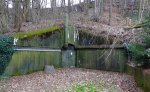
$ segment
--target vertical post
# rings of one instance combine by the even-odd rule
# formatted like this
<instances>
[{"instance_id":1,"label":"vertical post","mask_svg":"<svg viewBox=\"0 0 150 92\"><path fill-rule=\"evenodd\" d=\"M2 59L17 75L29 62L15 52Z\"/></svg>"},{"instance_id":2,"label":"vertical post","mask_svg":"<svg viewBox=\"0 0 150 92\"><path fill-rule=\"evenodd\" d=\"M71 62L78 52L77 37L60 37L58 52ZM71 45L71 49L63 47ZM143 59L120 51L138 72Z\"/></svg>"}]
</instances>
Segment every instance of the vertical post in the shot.
<instances>
[{"instance_id":1,"label":"vertical post","mask_svg":"<svg viewBox=\"0 0 150 92\"><path fill-rule=\"evenodd\" d=\"M69 25L69 18L70 18L68 13L66 13L65 20L65 27L64 34L65 38L64 36L64 42L65 44L63 45L74 44L75 44L75 28L74 27Z\"/></svg>"},{"instance_id":2,"label":"vertical post","mask_svg":"<svg viewBox=\"0 0 150 92\"><path fill-rule=\"evenodd\" d=\"M68 42L69 36L69 29L68 31L69 23L69 18L68 13L66 13L65 18L65 31L64 36L65 46Z\"/></svg>"},{"instance_id":3,"label":"vertical post","mask_svg":"<svg viewBox=\"0 0 150 92\"><path fill-rule=\"evenodd\" d=\"M65 15L65 23L64 38L64 47L62 49L62 67L75 67L75 60L76 58L75 53L76 55L75 51L75 47L72 45L69 44L73 44L74 40L74 31L72 31L72 27L69 26L69 15L67 12Z\"/></svg>"}]
</instances>

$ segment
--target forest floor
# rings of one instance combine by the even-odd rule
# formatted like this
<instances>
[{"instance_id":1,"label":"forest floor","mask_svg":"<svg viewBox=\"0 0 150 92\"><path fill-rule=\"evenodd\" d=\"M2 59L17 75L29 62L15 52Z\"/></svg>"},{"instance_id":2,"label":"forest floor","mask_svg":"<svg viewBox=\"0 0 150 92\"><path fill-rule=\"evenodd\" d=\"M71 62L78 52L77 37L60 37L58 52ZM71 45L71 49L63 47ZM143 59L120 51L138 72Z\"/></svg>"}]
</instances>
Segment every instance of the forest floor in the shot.
<instances>
[{"instance_id":1,"label":"forest floor","mask_svg":"<svg viewBox=\"0 0 150 92\"><path fill-rule=\"evenodd\" d=\"M91 82L95 84L100 84L104 86L105 90L99 92L143 92L136 84L133 77L122 73L110 72L106 71L94 70L77 68L67 69L69 68L64 68L62 69L58 69L54 72L49 74L47 74L41 71L42 72L38 72L27 75L11 77L11 78L5 80L1 80L0 83L0 88L1 92L67 92L73 85L79 83L86 83ZM116 91L111 91L114 90ZM73 92L75 91L70 91ZM111 90L108 90L109 89Z\"/></svg>"},{"instance_id":2,"label":"forest floor","mask_svg":"<svg viewBox=\"0 0 150 92\"><path fill-rule=\"evenodd\" d=\"M77 27L83 28L86 29L90 30L86 32L88 32L94 35L104 36L108 37L108 36L114 39L119 39L119 40L122 44L124 41L125 40L129 42L129 43L136 42L141 42L141 40L139 36L140 31L141 33L141 28L140 30L134 29L129 29L127 28L134 24L138 22L129 18L125 18L119 13L117 8L113 7L112 16L110 26L109 23L109 12L108 8L105 9L103 15L99 16L99 20L100 19L98 22L94 22L92 19L92 15L87 15L89 16L82 14L84 13L79 12L73 13L71 14L71 18L69 20L69 24L74 26ZM58 25L63 24L64 26L64 19L52 19L48 20L42 20L35 24L31 22L29 22L23 23L20 31L23 32L31 31L34 30L38 29L45 28L49 27L53 25ZM12 31L6 34L12 34L16 33L16 30L18 29L11 29ZM92 11L89 11L89 14L92 14Z\"/></svg>"}]
</instances>

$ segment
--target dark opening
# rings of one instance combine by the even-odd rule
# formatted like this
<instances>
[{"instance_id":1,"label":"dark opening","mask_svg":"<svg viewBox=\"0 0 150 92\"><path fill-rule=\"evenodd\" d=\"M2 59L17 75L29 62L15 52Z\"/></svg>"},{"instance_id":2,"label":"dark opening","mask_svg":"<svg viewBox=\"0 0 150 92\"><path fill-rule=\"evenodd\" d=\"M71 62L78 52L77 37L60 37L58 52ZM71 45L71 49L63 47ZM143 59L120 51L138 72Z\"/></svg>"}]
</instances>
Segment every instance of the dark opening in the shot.
<instances>
[{"instance_id":1,"label":"dark opening","mask_svg":"<svg viewBox=\"0 0 150 92\"><path fill-rule=\"evenodd\" d=\"M72 44L65 44L62 48L62 50L74 50L75 48L76 47Z\"/></svg>"}]
</instances>

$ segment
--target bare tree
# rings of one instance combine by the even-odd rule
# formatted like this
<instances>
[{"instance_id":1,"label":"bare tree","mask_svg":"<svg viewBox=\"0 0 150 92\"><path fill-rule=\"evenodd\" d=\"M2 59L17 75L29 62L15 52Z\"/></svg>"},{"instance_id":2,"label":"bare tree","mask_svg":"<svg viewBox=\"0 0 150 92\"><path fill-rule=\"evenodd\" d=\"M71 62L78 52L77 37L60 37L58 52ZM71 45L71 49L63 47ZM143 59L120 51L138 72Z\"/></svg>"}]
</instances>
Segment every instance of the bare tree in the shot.
<instances>
[{"instance_id":1,"label":"bare tree","mask_svg":"<svg viewBox=\"0 0 150 92\"><path fill-rule=\"evenodd\" d=\"M109 25L111 25L112 12L112 0L109 0Z\"/></svg>"},{"instance_id":2,"label":"bare tree","mask_svg":"<svg viewBox=\"0 0 150 92\"><path fill-rule=\"evenodd\" d=\"M0 0L0 33L4 33L4 32L8 31L8 27L6 19L5 8L5 0Z\"/></svg>"},{"instance_id":3,"label":"bare tree","mask_svg":"<svg viewBox=\"0 0 150 92\"><path fill-rule=\"evenodd\" d=\"M19 28L22 15L21 5L21 1L19 0L13 0L13 9L14 13L13 11L14 21L14 28Z\"/></svg>"},{"instance_id":4,"label":"bare tree","mask_svg":"<svg viewBox=\"0 0 150 92\"><path fill-rule=\"evenodd\" d=\"M70 17L71 7L71 0L68 0L68 4L67 11L69 17Z\"/></svg>"},{"instance_id":5,"label":"bare tree","mask_svg":"<svg viewBox=\"0 0 150 92\"><path fill-rule=\"evenodd\" d=\"M139 15L139 22L140 24L143 18L143 13L145 9L145 0L140 0L140 4Z\"/></svg>"},{"instance_id":6,"label":"bare tree","mask_svg":"<svg viewBox=\"0 0 150 92\"><path fill-rule=\"evenodd\" d=\"M100 11L100 15L104 14L103 13L104 5L104 0L100 0L100 5L99 3L100 7L99 5Z\"/></svg>"},{"instance_id":7,"label":"bare tree","mask_svg":"<svg viewBox=\"0 0 150 92\"><path fill-rule=\"evenodd\" d=\"M66 4L65 0L61 0L61 4L62 12L65 12L65 5L66 7L65 2Z\"/></svg>"},{"instance_id":8,"label":"bare tree","mask_svg":"<svg viewBox=\"0 0 150 92\"><path fill-rule=\"evenodd\" d=\"M88 13L88 3L89 5L88 0L84 0L84 14L87 15Z\"/></svg>"},{"instance_id":9,"label":"bare tree","mask_svg":"<svg viewBox=\"0 0 150 92\"><path fill-rule=\"evenodd\" d=\"M40 20L40 13L41 9L40 11L41 7L41 3L39 2L42 0L32 0L32 22L34 23L38 23Z\"/></svg>"},{"instance_id":10,"label":"bare tree","mask_svg":"<svg viewBox=\"0 0 150 92\"><path fill-rule=\"evenodd\" d=\"M103 0L95 0L95 2L94 7L95 5L94 14L96 19L99 20L99 18L98 17L102 14L103 10Z\"/></svg>"},{"instance_id":11,"label":"bare tree","mask_svg":"<svg viewBox=\"0 0 150 92\"><path fill-rule=\"evenodd\" d=\"M51 8L53 13L57 11L55 11L56 5L56 0L51 0Z\"/></svg>"},{"instance_id":12,"label":"bare tree","mask_svg":"<svg viewBox=\"0 0 150 92\"><path fill-rule=\"evenodd\" d=\"M30 0L24 0L23 3L23 15L25 22L31 21L30 18L30 13L29 15L30 11L29 13L30 9Z\"/></svg>"},{"instance_id":13,"label":"bare tree","mask_svg":"<svg viewBox=\"0 0 150 92\"><path fill-rule=\"evenodd\" d=\"M22 14L21 12L19 19L20 17L18 24L17 31L19 32L21 29L23 21L24 22L30 21L28 19L30 5L29 2L30 4L30 0L22 0L24 1L20 2L22 5L22 10L21 8L22 12Z\"/></svg>"}]
</instances>

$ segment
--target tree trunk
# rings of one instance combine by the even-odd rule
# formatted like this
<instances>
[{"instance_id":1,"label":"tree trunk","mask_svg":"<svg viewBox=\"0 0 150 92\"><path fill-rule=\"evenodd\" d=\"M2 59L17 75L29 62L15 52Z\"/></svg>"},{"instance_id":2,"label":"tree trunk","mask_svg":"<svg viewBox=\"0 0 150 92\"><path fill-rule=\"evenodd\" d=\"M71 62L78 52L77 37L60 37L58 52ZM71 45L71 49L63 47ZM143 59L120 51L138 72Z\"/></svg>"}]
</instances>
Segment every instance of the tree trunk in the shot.
<instances>
[{"instance_id":1,"label":"tree trunk","mask_svg":"<svg viewBox=\"0 0 150 92\"><path fill-rule=\"evenodd\" d=\"M4 33L8 31L8 27L6 19L5 10L5 0L0 0L0 33Z\"/></svg>"},{"instance_id":2,"label":"tree trunk","mask_svg":"<svg viewBox=\"0 0 150 92\"><path fill-rule=\"evenodd\" d=\"M13 8L14 12L13 17L14 15L14 28L18 28L20 25L21 18L22 14L21 5L21 1L19 0L13 0Z\"/></svg>"},{"instance_id":3,"label":"tree trunk","mask_svg":"<svg viewBox=\"0 0 150 92\"><path fill-rule=\"evenodd\" d=\"M29 15L30 7L30 0L24 0L23 5L23 13L25 22L27 22L31 21L30 18L30 13Z\"/></svg>"},{"instance_id":4,"label":"tree trunk","mask_svg":"<svg viewBox=\"0 0 150 92\"><path fill-rule=\"evenodd\" d=\"M40 20L40 11L41 7L40 0L32 0L32 22L34 23L38 23Z\"/></svg>"},{"instance_id":5,"label":"tree trunk","mask_svg":"<svg viewBox=\"0 0 150 92\"><path fill-rule=\"evenodd\" d=\"M109 0L109 25L111 25L112 12L112 0Z\"/></svg>"},{"instance_id":6,"label":"tree trunk","mask_svg":"<svg viewBox=\"0 0 150 92\"><path fill-rule=\"evenodd\" d=\"M61 0L61 5L63 14L65 12L65 8L66 4L65 5L65 0Z\"/></svg>"},{"instance_id":7,"label":"tree trunk","mask_svg":"<svg viewBox=\"0 0 150 92\"><path fill-rule=\"evenodd\" d=\"M22 25L23 21L24 22L30 21L27 19L29 16L29 11L30 5L29 7L30 0L25 0L19 3L22 3L23 7L22 11L23 10L22 14L20 14L20 18L18 27L17 28L17 32L20 32Z\"/></svg>"},{"instance_id":8,"label":"tree trunk","mask_svg":"<svg viewBox=\"0 0 150 92\"><path fill-rule=\"evenodd\" d=\"M145 9L145 0L141 0L140 4L139 17L139 22L140 24L143 18L143 13Z\"/></svg>"},{"instance_id":9,"label":"tree trunk","mask_svg":"<svg viewBox=\"0 0 150 92\"><path fill-rule=\"evenodd\" d=\"M84 15L87 15L88 13L88 8L89 4L88 0L84 0Z\"/></svg>"},{"instance_id":10,"label":"tree trunk","mask_svg":"<svg viewBox=\"0 0 150 92\"><path fill-rule=\"evenodd\" d=\"M56 0L51 0L51 8L53 13L57 11L55 11L56 5Z\"/></svg>"},{"instance_id":11,"label":"tree trunk","mask_svg":"<svg viewBox=\"0 0 150 92\"><path fill-rule=\"evenodd\" d=\"M72 1L68 0L68 4L67 11L69 17L70 17L71 7L71 2Z\"/></svg>"},{"instance_id":12,"label":"tree trunk","mask_svg":"<svg viewBox=\"0 0 150 92\"><path fill-rule=\"evenodd\" d=\"M104 0L100 0L100 15L104 14L103 13L104 5Z\"/></svg>"}]
</instances>

